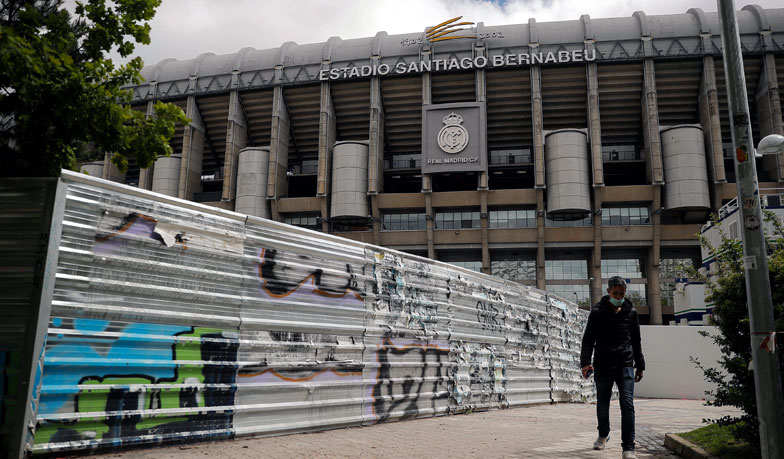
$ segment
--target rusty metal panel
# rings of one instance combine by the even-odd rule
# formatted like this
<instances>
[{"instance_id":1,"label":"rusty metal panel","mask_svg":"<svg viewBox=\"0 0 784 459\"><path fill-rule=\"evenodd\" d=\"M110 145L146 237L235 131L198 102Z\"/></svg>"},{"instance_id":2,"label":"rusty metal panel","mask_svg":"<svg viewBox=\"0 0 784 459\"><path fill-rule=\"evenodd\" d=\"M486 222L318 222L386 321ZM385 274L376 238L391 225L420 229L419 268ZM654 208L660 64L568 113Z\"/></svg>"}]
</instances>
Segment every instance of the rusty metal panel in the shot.
<instances>
[{"instance_id":1,"label":"rusty metal panel","mask_svg":"<svg viewBox=\"0 0 784 459\"><path fill-rule=\"evenodd\" d=\"M576 368L586 313L534 289L400 252L204 206L92 178L63 173L67 196L44 363L43 380L34 451L49 452L288 433L529 404L580 400L585 391Z\"/></svg>"}]
</instances>

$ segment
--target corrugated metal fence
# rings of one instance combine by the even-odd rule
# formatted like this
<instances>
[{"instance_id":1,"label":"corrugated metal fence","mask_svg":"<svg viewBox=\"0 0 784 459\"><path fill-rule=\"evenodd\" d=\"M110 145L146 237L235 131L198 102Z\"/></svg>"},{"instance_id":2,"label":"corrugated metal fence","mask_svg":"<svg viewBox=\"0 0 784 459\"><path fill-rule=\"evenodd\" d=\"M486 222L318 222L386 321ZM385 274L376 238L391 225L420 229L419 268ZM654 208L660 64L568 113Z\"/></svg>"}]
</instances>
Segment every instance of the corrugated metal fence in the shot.
<instances>
[{"instance_id":1,"label":"corrugated metal fence","mask_svg":"<svg viewBox=\"0 0 784 459\"><path fill-rule=\"evenodd\" d=\"M76 174L63 173L66 194L59 249L45 348L34 452L46 452L295 432L538 403L584 400L593 396L593 388L579 377L579 344L587 314L569 303L523 286L403 253L178 200Z\"/></svg>"}]
</instances>

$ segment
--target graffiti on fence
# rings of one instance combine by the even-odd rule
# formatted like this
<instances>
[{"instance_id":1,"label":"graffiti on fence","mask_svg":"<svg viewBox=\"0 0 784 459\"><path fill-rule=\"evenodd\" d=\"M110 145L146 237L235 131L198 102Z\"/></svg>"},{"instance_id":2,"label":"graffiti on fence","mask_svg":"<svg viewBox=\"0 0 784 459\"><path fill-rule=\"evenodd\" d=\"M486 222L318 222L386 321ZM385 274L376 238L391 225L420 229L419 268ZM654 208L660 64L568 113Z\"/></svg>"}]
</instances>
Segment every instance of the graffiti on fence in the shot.
<instances>
[{"instance_id":1,"label":"graffiti on fence","mask_svg":"<svg viewBox=\"0 0 784 459\"><path fill-rule=\"evenodd\" d=\"M435 290L428 272L420 263L416 263L404 270L403 261L400 257L389 253L378 252L374 254L376 261L373 265L373 291L375 295L374 309L383 324L394 330L400 329L407 330L420 330L431 335L437 322L437 303L435 299Z\"/></svg>"},{"instance_id":2,"label":"graffiti on fence","mask_svg":"<svg viewBox=\"0 0 784 459\"><path fill-rule=\"evenodd\" d=\"M499 317L500 315L498 310L491 302L480 300L476 303L477 319L483 329L495 331L500 330Z\"/></svg>"},{"instance_id":3,"label":"graffiti on fence","mask_svg":"<svg viewBox=\"0 0 784 459\"><path fill-rule=\"evenodd\" d=\"M168 440L230 436L236 384L236 363L239 344L236 333L217 329L136 323L129 324L90 319L66 319L52 318L50 340L45 359L48 370L43 377L46 390L43 394L35 443L45 443L56 449L56 444L71 443L87 447L154 442Z\"/></svg>"},{"instance_id":4,"label":"graffiti on fence","mask_svg":"<svg viewBox=\"0 0 784 459\"><path fill-rule=\"evenodd\" d=\"M313 267L316 261L325 262L306 255L284 253L275 249L265 248L260 251L258 267L258 276L262 283L262 289L268 295L275 298L287 297L302 290L328 298L338 298L351 297L362 302L364 295L364 287L360 282L360 278L354 267L347 263L343 264L340 271Z\"/></svg>"},{"instance_id":5,"label":"graffiti on fence","mask_svg":"<svg viewBox=\"0 0 784 459\"><path fill-rule=\"evenodd\" d=\"M385 422L392 418L408 419L423 414L434 415L439 405L446 404L449 394L447 390L446 370L449 360L449 347L441 341L424 342L407 339L395 339L386 337L379 343L375 355L377 368L376 381L372 388L371 396L373 401L372 412L378 422Z\"/></svg>"},{"instance_id":6,"label":"graffiti on fence","mask_svg":"<svg viewBox=\"0 0 784 459\"><path fill-rule=\"evenodd\" d=\"M493 404L500 406L507 406L506 389L507 384L506 375L506 359L503 353L503 347L497 347L486 344L461 342L453 344L453 349L451 355L455 364L449 370L450 409L454 412L464 411L478 407L487 407Z\"/></svg>"},{"instance_id":7,"label":"graffiti on fence","mask_svg":"<svg viewBox=\"0 0 784 459\"><path fill-rule=\"evenodd\" d=\"M98 232L95 237L96 242L95 253L102 254L102 253L109 254L125 248L127 241L137 238L148 238L163 244L163 240L159 234L155 233L155 228L158 220L146 215L135 213L130 213L121 217L112 216L105 210L98 225Z\"/></svg>"}]
</instances>

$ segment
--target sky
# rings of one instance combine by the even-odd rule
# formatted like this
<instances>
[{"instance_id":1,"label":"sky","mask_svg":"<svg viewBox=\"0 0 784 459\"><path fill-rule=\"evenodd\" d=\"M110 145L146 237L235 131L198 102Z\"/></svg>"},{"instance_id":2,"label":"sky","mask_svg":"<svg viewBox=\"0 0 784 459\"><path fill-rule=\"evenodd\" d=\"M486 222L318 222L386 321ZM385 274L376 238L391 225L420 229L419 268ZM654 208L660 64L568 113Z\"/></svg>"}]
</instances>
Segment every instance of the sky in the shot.
<instances>
[{"instance_id":1,"label":"sky","mask_svg":"<svg viewBox=\"0 0 784 459\"><path fill-rule=\"evenodd\" d=\"M301 44L324 42L334 35L343 39L371 37L380 31L396 34L418 32L455 16L463 16L463 21L483 22L485 26L527 23L532 16L538 22L577 20L583 13L595 18L628 17L640 9L649 15L681 14L696 6L706 12L716 12L716 0L495 0L226 0L164 0L151 24L151 45L137 46L134 54L142 57L146 65L153 65L166 58L191 59L202 53L232 54L245 47L264 49L276 48L289 41ZM765 8L783 8L784 0L735 0L737 10L750 3L755 3Z\"/></svg>"}]
</instances>

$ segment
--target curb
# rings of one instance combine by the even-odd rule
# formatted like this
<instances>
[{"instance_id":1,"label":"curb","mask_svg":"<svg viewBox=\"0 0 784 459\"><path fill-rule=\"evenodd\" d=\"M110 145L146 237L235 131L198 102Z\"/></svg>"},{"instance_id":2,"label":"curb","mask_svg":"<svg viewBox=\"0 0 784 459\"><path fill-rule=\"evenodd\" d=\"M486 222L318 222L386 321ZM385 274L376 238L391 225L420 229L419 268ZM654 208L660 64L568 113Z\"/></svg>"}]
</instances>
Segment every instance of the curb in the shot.
<instances>
[{"instance_id":1,"label":"curb","mask_svg":"<svg viewBox=\"0 0 784 459\"><path fill-rule=\"evenodd\" d=\"M697 445L676 434L667 433L665 436L664 446L685 459L710 459L715 458Z\"/></svg>"}]
</instances>

